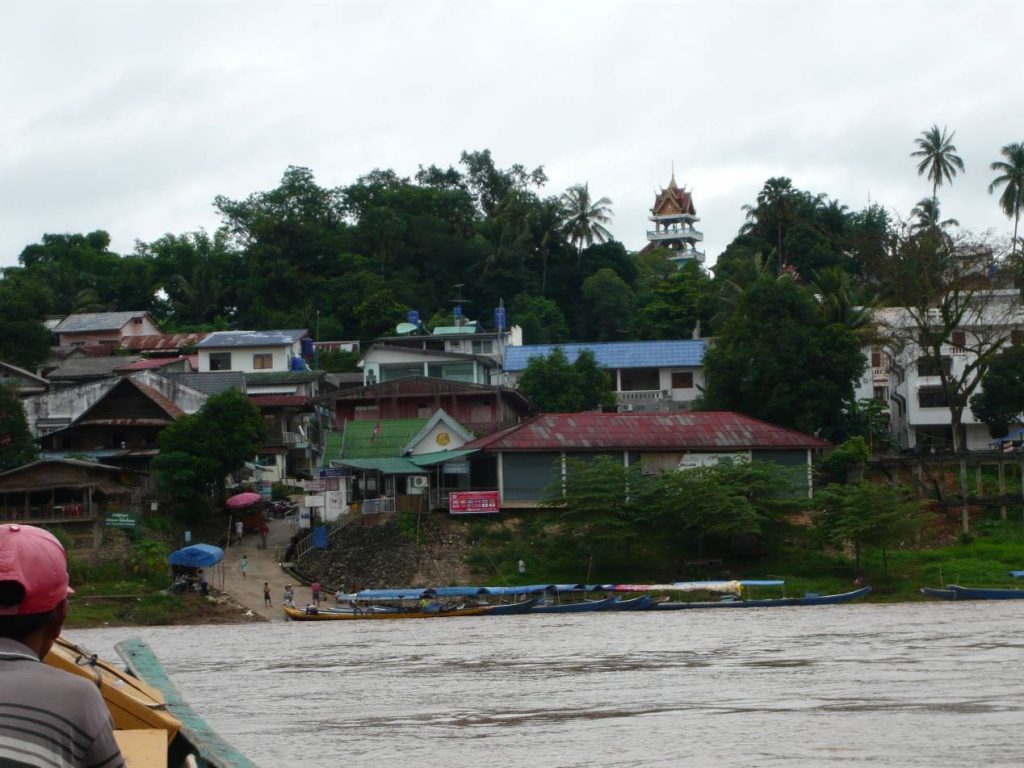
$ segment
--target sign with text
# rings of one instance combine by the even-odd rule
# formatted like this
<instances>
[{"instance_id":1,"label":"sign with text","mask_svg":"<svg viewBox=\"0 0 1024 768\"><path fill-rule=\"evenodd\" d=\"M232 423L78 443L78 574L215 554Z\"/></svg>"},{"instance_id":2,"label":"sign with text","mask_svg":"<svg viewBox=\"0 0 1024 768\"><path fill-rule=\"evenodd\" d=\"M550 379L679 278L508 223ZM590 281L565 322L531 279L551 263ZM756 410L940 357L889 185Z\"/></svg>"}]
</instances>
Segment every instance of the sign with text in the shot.
<instances>
[{"instance_id":1,"label":"sign with text","mask_svg":"<svg viewBox=\"0 0 1024 768\"><path fill-rule=\"evenodd\" d=\"M347 468L324 467L319 470L319 478L345 477L351 474L351 470Z\"/></svg>"},{"instance_id":2,"label":"sign with text","mask_svg":"<svg viewBox=\"0 0 1024 768\"><path fill-rule=\"evenodd\" d=\"M108 512L105 517L105 524L107 527L132 528L136 527L136 519L133 514L125 512Z\"/></svg>"},{"instance_id":3,"label":"sign with text","mask_svg":"<svg viewBox=\"0 0 1024 768\"><path fill-rule=\"evenodd\" d=\"M449 511L453 514L482 514L499 512L500 499L498 491L479 491L477 492L452 492L449 496Z\"/></svg>"}]
</instances>

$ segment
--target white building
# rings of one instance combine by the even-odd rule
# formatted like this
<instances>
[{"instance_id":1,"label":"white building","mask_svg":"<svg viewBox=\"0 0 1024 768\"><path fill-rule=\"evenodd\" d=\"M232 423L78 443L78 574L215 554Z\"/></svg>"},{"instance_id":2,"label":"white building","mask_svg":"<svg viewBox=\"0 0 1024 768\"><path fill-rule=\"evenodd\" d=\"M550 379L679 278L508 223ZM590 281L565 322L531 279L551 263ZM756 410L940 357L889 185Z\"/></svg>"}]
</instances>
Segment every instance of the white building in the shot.
<instances>
[{"instance_id":1,"label":"white building","mask_svg":"<svg viewBox=\"0 0 1024 768\"><path fill-rule=\"evenodd\" d=\"M217 371L261 372L303 370L307 367L303 364L294 363L298 359L301 363L304 353L312 355L312 340L307 330L303 329L284 330L213 332L196 345L199 358L199 371L203 373Z\"/></svg>"}]
</instances>

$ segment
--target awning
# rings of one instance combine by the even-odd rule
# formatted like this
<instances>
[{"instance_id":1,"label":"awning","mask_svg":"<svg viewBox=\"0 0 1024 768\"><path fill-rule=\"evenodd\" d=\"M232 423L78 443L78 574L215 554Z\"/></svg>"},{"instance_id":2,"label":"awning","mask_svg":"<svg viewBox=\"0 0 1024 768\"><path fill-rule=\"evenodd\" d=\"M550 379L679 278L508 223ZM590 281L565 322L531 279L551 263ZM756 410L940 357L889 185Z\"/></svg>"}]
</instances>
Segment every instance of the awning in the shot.
<instances>
[{"instance_id":1,"label":"awning","mask_svg":"<svg viewBox=\"0 0 1024 768\"><path fill-rule=\"evenodd\" d=\"M375 471L391 475L407 475L426 474L427 470L406 458L398 457L389 457L387 458L348 459L335 459L331 460L332 467L348 467L354 469L368 471Z\"/></svg>"},{"instance_id":2,"label":"awning","mask_svg":"<svg viewBox=\"0 0 1024 768\"><path fill-rule=\"evenodd\" d=\"M419 466L432 466L452 460L463 458L468 455L476 453L481 449L456 449L452 450L441 451L409 456L408 460Z\"/></svg>"},{"instance_id":3,"label":"awning","mask_svg":"<svg viewBox=\"0 0 1024 768\"><path fill-rule=\"evenodd\" d=\"M223 560L224 552L221 548L213 545L199 543L174 552L169 557L169 564L173 566L188 567L209 567Z\"/></svg>"}]
</instances>

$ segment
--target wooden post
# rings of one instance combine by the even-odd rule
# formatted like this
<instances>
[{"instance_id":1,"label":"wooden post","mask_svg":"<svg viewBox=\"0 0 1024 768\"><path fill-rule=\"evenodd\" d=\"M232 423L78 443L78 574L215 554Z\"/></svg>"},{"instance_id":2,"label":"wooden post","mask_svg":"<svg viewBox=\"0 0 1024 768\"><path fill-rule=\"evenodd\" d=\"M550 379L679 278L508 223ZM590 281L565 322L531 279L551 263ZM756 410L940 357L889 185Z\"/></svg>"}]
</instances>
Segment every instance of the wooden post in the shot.
<instances>
[{"instance_id":1,"label":"wooden post","mask_svg":"<svg viewBox=\"0 0 1024 768\"><path fill-rule=\"evenodd\" d=\"M969 516L967 500L967 464L966 459L962 457L960 460L960 493L961 499L962 533L969 533Z\"/></svg>"},{"instance_id":2,"label":"wooden post","mask_svg":"<svg viewBox=\"0 0 1024 768\"><path fill-rule=\"evenodd\" d=\"M998 493L1000 497L1004 497L1006 492L1005 479L1005 463L1000 459L998 466ZM1000 506L1000 519L1005 522L1007 518L1007 509L1004 501Z\"/></svg>"},{"instance_id":3,"label":"wooden post","mask_svg":"<svg viewBox=\"0 0 1024 768\"><path fill-rule=\"evenodd\" d=\"M983 490L983 484L982 465L978 464L975 471L976 477L976 494L979 498L984 495Z\"/></svg>"}]
</instances>

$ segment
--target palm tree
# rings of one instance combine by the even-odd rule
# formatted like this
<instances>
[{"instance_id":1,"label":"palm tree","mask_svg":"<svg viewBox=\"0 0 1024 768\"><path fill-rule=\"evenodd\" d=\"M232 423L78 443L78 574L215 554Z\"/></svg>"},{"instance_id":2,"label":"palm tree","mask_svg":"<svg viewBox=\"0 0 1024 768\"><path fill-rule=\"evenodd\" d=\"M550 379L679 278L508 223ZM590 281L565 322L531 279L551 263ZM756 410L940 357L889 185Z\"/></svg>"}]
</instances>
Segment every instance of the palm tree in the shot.
<instances>
[{"instance_id":1,"label":"palm tree","mask_svg":"<svg viewBox=\"0 0 1024 768\"><path fill-rule=\"evenodd\" d=\"M1019 217L1024 205L1024 143L1013 143L1002 147L1001 154L1006 158L1006 162L998 161L991 163L990 169L1002 173L992 181L988 188L990 195L1000 186L1006 185L999 201L1002 208L1006 215L1014 217L1014 227L1012 253L1016 254Z\"/></svg>"},{"instance_id":2,"label":"palm tree","mask_svg":"<svg viewBox=\"0 0 1024 768\"><path fill-rule=\"evenodd\" d=\"M937 189L945 180L951 183L958 170L964 171L963 161L956 153L956 146L951 142L955 136L955 131L947 135L947 128L944 126L941 132L936 124L924 132L915 141L919 148L909 156L921 158L917 169L919 175L926 175L933 184L933 200L937 199Z\"/></svg>"},{"instance_id":3,"label":"palm tree","mask_svg":"<svg viewBox=\"0 0 1024 768\"><path fill-rule=\"evenodd\" d=\"M612 219L611 201L606 197L593 201L589 192L589 183L571 186L561 197L565 212L564 229L569 238L577 247L577 264L579 263L584 243L589 247L595 241L602 243L612 239L611 233L604 225L610 223Z\"/></svg>"},{"instance_id":4,"label":"palm tree","mask_svg":"<svg viewBox=\"0 0 1024 768\"><path fill-rule=\"evenodd\" d=\"M942 230L952 226L959 226L959 221L953 218L940 221L940 205L934 198L922 198L911 211L911 219L910 230L914 232L935 228Z\"/></svg>"}]
</instances>

